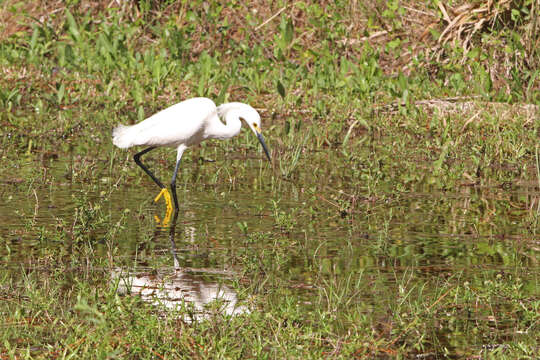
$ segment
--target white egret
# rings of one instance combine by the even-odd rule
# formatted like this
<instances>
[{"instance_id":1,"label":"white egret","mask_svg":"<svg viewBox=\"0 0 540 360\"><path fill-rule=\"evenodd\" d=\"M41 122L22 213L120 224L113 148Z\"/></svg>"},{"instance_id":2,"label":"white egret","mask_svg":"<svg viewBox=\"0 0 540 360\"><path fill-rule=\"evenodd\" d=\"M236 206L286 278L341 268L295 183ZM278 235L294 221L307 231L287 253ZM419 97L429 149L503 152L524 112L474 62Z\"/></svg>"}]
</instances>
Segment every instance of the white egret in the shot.
<instances>
[{"instance_id":1,"label":"white egret","mask_svg":"<svg viewBox=\"0 0 540 360\"><path fill-rule=\"evenodd\" d=\"M176 104L157 113L145 120L132 126L119 125L112 132L113 144L120 148L128 148L133 146L142 145L149 147L135 154L134 160L152 179L162 190L155 199L157 202L164 195L168 211L172 210L170 195L167 189L163 184L140 160L141 156L154 149L161 146L176 147L177 151L176 164L170 185L173 196L176 213L179 210L175 184L180 163L183 152L189 147L207 139L228 139L237 135L241 128L241 118L245 121L257 137L263 148L269 161L270 159L269 151L261 134L261 123L259 113L249 105L237 102L227 103L218 106L211 100L207 98L192 98Z\"/></svg>"}]
</instances>

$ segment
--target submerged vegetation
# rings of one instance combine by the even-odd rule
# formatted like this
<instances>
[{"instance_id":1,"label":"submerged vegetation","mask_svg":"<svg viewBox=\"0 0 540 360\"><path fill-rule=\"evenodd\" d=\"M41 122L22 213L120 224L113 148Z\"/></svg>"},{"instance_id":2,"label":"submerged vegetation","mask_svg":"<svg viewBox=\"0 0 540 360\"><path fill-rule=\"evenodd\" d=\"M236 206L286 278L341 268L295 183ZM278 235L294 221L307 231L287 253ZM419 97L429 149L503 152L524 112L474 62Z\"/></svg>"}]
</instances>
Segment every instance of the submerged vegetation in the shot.
<instances>
[{"instance_id":1,"label":"submerged vegetation","mask_svg":"<svg viewBox=\"0 0 540 360\"><path fill-rule=\"evenodd\" d=\"M0 206L0 358L123 357L158 358L535 358L540 350L539 245L540 189L540 6L538 1L456 1L451 6L435 1L350 1L320 2L160 1L64 2L7 0L0 3L0 171L3 175ZM120 268L153 279L173 270L168 231L155 226L154 216L163 214L162 204L152 204L155 187L130 160L131 154L112 147L111 130L117 123L135 123L173 103L200 95L222 102L243 101L258 109L274 162L268 166L255 139L246 132L228 142L207 142L185 152L177 183L181 210L175 234L177 264L211 282L224 282L250 311L232 317L219 312L219 304L209 305L209 319L185 322L188 305L171 312L118 289L125 286L114 276ZM163 178L172 171L174 152L163 148L148 156L148 163Z\"/></svg>"}]
</instances>

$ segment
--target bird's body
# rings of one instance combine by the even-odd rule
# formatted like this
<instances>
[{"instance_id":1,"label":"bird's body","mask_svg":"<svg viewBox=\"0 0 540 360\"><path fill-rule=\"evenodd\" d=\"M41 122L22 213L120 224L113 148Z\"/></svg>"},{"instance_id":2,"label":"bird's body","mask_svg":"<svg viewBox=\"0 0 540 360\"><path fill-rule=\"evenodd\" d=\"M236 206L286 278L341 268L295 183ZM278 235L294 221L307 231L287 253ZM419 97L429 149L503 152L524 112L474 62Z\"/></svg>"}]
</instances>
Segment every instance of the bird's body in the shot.
<instances>
[{"instance_id":1,"label":"bird's body","mask_svg":"<svg viewBox=\"0 0 540 360\"><path fill-rule=\"evenodd\" d=\"M193 98L176 104L157 113L145 120L137 124L129 126L120 125L113 130L113 144L120 148L127 148L142 145L150 147L136 154L134 158L136 162L156 183L163 191L159 194L167 193L165 186L160 182L140 160L140 156L158 146L177 147L177 162L171 183L176 211L178 207L175 189L175 182L178 169L183 152L189 147L197 144L206 139L227 139L235 136L241 131L241 118L245 120L248 125L257 136L269 160L270 156L260 130L260 117L257 111L247 104L235 102L223 104L217 107L212 100L206 98Z\"/></svg>"},{"instance_id":2,"label":"bird's body","mask_svg":"<svg viewBox=\"0 0 540 360\"><path fill-rule=\"evenodd\" d=\"M120 148L126 148L137 145L154 146L167 146L176 147L181 144L188 146L195 145L205 139L205 129L215 121L221 122L217 117L217 108L212 100L205 98L194 98L179 103L169 107L153 115L140 123L130 126L120 125L113 130L113 143Z\"/></svg>"}]
</instances>

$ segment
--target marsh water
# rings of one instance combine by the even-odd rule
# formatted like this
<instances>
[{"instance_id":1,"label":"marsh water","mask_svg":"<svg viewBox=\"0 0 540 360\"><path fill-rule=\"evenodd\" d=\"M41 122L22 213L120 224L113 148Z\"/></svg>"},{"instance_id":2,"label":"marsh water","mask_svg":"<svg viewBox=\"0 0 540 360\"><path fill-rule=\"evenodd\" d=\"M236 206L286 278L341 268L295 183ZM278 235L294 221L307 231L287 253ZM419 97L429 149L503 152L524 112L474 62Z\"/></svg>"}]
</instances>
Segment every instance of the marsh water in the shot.
<instances>
[{"instance_id":1,"label":"marsh water","mask_svg":"<svg viewBox=\"0 0 540 360\"><path fill-rule=\"evenodd\" d=\"M165 312L177 305L185 310L185 321L210 321L217 311L235 317L259 310L251 304L253 297L266 297L275 303L280 295L270 290L279 288L305 314L315 311L327 311L330 321L342 321L345 332L349 320L340 318L340 309L354 307L372 320L374 330L384 333L392 313L407 321L417 311L432 311L443 299L445 304L424 328L434 342L434 348L445 348L457 355L462 348L482 349L503 346L508 340L531 335L517 313L506 310L512 296L512 284L533 298L538 297L538 237L536 233L540 194L535 182L490 187L466 184L455 189L432 191L426 186L397 196L354 196L359 190L345 181L334 186L316 186L316 178L310 185L287 180L278 187L256 185L264 163L248 158L245 173L235 185L226 175L219 183L208 183L206 174L180 182L178 191L181 207L177 221L162 226L165 209L164 202L152 203L158 190L133 163L127 165L137 182L111 176L115 171L106 160L86 164L79 158L78 174L74 173L74 163L61 159L20 162L4 175L0 205L0 235L5 241L0 253L2 264L13 279L30 272L40 272L44 278L53 271L92 272L94 281L111 282L121 296L138 296ZM480 287L493 294L489 303L484 303ZM458 285L472 292L448 295ZM71 261L72 256L87 258L86 265ZM185 166L207 166L187 162ZM221 305L211 307L214 299ZM167 176L168 167L161 174Z\"/></svg>"}]
</instances>

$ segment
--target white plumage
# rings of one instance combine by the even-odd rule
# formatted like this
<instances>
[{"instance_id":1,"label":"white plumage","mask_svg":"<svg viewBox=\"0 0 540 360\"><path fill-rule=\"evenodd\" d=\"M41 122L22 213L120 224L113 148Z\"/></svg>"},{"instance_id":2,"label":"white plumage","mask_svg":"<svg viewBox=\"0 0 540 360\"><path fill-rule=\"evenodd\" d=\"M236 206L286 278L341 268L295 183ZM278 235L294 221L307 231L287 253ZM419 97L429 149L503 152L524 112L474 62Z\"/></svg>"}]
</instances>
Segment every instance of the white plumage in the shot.
<instances>
[{"instance_id":1,"label":"white plumage","mask_svg":"<svg viewBox=\"0 0 540 360\"><path fill-rule=\"evenodd\" d=\"M178 103L155 114L140 123L130 126L121 125L113 130L113 144L121 148L126 148L137 145L156 146L177 146L183 143L189 146L203 140L202 136L205 128L217 120L217 108L215 104L212 100L205 98L195 98Z\"/></svg>"}]
</instances>

